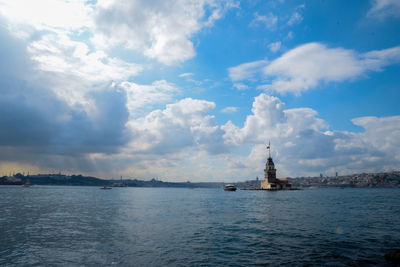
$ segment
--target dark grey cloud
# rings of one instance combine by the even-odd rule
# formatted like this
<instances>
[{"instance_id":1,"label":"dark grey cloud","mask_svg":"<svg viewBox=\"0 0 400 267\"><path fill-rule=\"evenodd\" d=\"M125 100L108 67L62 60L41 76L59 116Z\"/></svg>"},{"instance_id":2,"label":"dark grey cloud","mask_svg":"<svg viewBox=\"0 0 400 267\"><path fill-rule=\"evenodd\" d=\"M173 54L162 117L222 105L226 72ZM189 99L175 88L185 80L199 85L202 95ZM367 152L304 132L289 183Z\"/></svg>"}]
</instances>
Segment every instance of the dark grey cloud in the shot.
<instances>
[{"instance_id":1,"label":"dark grey cloud","mask_svg":"<svg viewBox=\"0 0 400 267\"><path fill-rule=\"evenodd\" d=\"M89 153L103 153L108 154L117 153L121 147L128 142L128 136L125 125L128 119L128 111L126 107L126 96L124 92L105 86L98 88L88 95L93 104L93 110L90 114L81 107L72 107L55 95L53 91L46 87L46 81L42 75L38 79L35 63L31 61L26 49L27 45L21 39L17 39L0 27L0 89L0 161L15 161L33 163L46 167L56 166L63 166L70 169L95 169L94 163L85 157Z\"/></svg>"}]
</instances>

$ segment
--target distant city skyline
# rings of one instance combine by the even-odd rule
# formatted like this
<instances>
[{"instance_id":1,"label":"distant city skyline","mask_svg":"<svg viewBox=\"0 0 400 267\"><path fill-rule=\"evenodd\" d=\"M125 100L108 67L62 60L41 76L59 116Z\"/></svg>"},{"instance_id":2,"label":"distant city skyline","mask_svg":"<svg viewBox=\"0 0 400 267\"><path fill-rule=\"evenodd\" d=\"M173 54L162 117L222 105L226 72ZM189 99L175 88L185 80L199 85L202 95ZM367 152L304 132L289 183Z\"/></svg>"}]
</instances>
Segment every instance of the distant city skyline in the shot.
<instances>
[{"instance_id":1,"label":"distant city skyline","mask_svg":"<svg viewBox=\"0 0 400 267\"><path fill-rule=\"evenodd\" d=\"M391 171L400 169L400 27L400 2L396 0L346 1L297 1L291 0L252 1L216 0L198 1L132 1L0 0L0 173L21 172L39 173L60 172L68 174L80 173L105 178L125 176L146 179L161 177L166 181L235 181L262 177L268 153L265 146L271 141L271 153L277 169L277 177L311 176Z\"/></svg>"}]
</instances>

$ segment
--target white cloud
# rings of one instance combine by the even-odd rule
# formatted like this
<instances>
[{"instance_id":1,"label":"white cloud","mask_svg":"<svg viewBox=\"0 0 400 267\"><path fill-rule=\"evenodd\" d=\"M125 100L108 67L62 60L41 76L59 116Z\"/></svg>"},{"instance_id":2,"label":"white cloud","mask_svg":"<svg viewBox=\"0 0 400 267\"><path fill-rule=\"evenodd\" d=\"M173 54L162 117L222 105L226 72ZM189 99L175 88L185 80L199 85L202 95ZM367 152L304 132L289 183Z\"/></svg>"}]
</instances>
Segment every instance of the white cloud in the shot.
<instances>
[{"instance_id":1,"label":"white cloud","mask_svg":"<svg viewBox=\"0 0 400 267\"><path fill-rule=\"evenodd\" d=\"M4 16L13 24L24 24L29 25L37 29L48 29L61 28L69 30L75 30L87 27L91 27L92 23L90 17L92 10L92 6L86 4L84 0L65 1L63 0L37 0L33 1L19 0L14 0L10 1L4 0L0 0L0 13Z\"/></svg>"},{"instance_id":2,"label":"white cloud","mask_svg":"<svg viewBox=\"0 0 400 267\"><path fill-rule=\"evenodd\" d=\"M150 2L144 0L132 1L127 0L119 1L108 1L101 0L94 3L83 0L66 1L62 0L46 0L28 1L22 0L8 1L0 0L0 12L7 20L10 31L21 37L27 38L34 36L37 31L43 31L62 32L69 35L92 36L90 41L97 49L104 50L120 45L127 49L131 49L147 57L168 65L183 62L195 56L195 47L190 39L204 27L211 27L215 21L223 17L229 9L238 7L239 3L232 0L217 1L213 0L190 1L182 0L169 2L158 0Z\"/></svg>"},{"instance_id":3,"label":"white cloud","mask_svg":"<svg viewBox=\"0 0 400 267\"><path fill-rule=\"evenodd\" d=\"M146 114L138 112L149 106L173 101L175 93L179 90L175 85L163 80L144 85L128 81L142 70L141 66L111 56L99 48L121 45L167 64L181 62L195 55L191 38L202 29L210 26L235 4L231 2L198 1L154 2L98 1L95 5L84 1L4 1L0 1L0 12L6 19L11 29L27 43L27 51L37 69L20 79L30 85L14 94L14 86L1 97L3 109L15 108L13 119L0 117L10 125L6 133L21 133L26 126L18 117L23 115L27 123L35 122L29 135L2 135L3 140L9 141L12 136L17 145L13 155L18 161L22 157L30 160L40 158L42 167L67 165L72 170L104 170L108 172L129 171L132 166L143 173L172 177L185 177L190 179L194 169L198 179L208 180L208 175L216 174L214 179L251 178L261 174L265 161L264 143L271 138L279 174L298 175L338 169L342 172L354 172L368 170L389 170L399 165L399 117L370 117L354 118L353 123L366 129L360 133L335 131L326 131L328 127L315 110L307 108L287 109L280 99L262 94L255 98L252 111L242 127L229 122L221 127L209 113L216 107L214 102L187 98ZM381 71L386 65L400 62L400 47L373 51L363 54L341 48L332 49L316 42L295 48L272 62L265 60L245 63L229 69L229 76L237 89L246 89L247 85L237 81L262 79L271 82L267 86L279 92L301 92L330 81L341 81L362 75L369 71ZM90 114L74 109L55 98L53 92L71 105L93 106L96 112ZM266 27L276 27L278 18L270 13L266 18L259 16L257 23L267 23ZM45 153L41 158L21 146L21 140ZM237 146L240 155L226 153L228 148ZM2 157L9 159L11 154L2 146ZM84 37L93 35L95 47ZM8 105L7 100L25 96L15 101ZM47 4L47 9L39 8L41 4ZM248 148L252 149L248 155L244 155ZM235 106L225 110L235 111ZM182 77L191 77L188 72ZM95 13L97 20L92 19Z\"/></svg>"},{"instance_id":4,"label":"white cloud","mask_svg":"<svg viewBox=\"0 0 400 267\"><path fill-rule=\"evenodd\" d=\"M264 67L258 61L242 64L235 67L229 68L230 79L235 82L248 79L254 79L254 73L258 73L263 67L263 79L272 81L257 88L269 91L275 91L279 93L293 93L298 95L302 92L318 86L323 82L338 82L356 78L364 74L368 71L380 71L383 67L400 62L400 46L382 50L377 50L362 54L343 48L329 48L323 44L319 43L308 43L295 48L287 52L278 58L270 62Z\"/></svg>"},{"instance_id":5,"label":"white cloud","mask_svg":"<svg viewBox=\"0 0 400 267\"><path fill-rule=\"evenodd\" d=\"M360 75L364 69L358 60L355 52L341 48L327 48L325 45L317 43L310 43L298 47L289 51L277 59L271 62L264 70L265 75L271 77L276 77L271 84L264 87L277 91L281 93L291 92L298 94L302 91L317 86L320 81L340 81Z\"/></svg>"},{"instance_id":6,"label":"white cloud","mask_svg":"<svg viewBox=\"0 0 400 267\"><path fill-rule=\"evenodd\" d=\"M388 49L376 51L372 51L361 55L352 50L348 50L343 48L329 48L322 44L316 43L309 43L291 50L269 64L264 70L264 74L269 77L275 77L271 84L262 87L262 88L276 91L282 93L290 92L297 94L318 86L321 82L342 81L358 77L368 71L377 71L387 65L400 62L400 47L396 47Z\"/></svg>"},{"instance_id":7,"label":"white cloud","mask_svg":"<svg viewBox=\"0 0 400 267\"><path fill-rule=\"evenodd\" d=\"M281 47L281 42L279 41L271 43L268 45L268 49L269 48L271 52L276 53Z\"/></svg>"},{"instance_id":8,"label":"white cloud","mask_svg":"<svg viewBox=\"0 0 400 267\"><path fill-rule=\"evenodd\" d=\"M291 31L289 31L286 38L288 40L290 40L294 38L294 33Z\"/></svg>"},{"instance_id":9,"label":"white cloud","mask_svg":"<svg viewBox=\"0 0 400 267\"><path fill-rule=\"evenodd\" d=\"M355 125L363 127L365 130L365 132L356 134L357 138L362 140L366 147L370 146L372 148L385 153L391 154L395 156L399 154L397 150L400 144L399 138L398 137L400 133L400 116L384 117L380 118L372 116L368 117L362 117L353 119L352 121Z\"/></svg>"},{"instance_id":10,"label":"white cloud","mask_svg":"<svg viewBox=\"0 0 400 267\"><path fill-rule=\"evenodd\" d=\"M378 18L379 19L383 19L387 17L393 16L394 17L400 17L400 1L396 0L372 0L372 6L370 10L368 11L367 16L372 17Z\"/></svg>"},{"instance_id":11,"label":"white cloud","mask_svg":"<svg viewBox=\"0 0 400 267\"><path fill-rule=\"evenodd\" d=\"M268 60L260 60L258 61L250 62L241 64L237 66L229 68L228 70L230 79L233 81L238 81L245 80L249 79L250 80L254 79L256 74L260 74L262 68L266 66L268 62Z\"/></svg>"},{"instance_id":12,"label":"white cloud","mask_svg":"<svg viewBox=\"0 0 400 267\"><path fill-rule=\"evenodd\" d=\"M245 90L249 89L248 85L241 83L234 83L233 87L234 86L237 90Z\"/></svg>"},{"instance_id":13,"label":"white cloud","mask_svg":"<svg viewBox=\"0 0 400 267\"><path fill-rule=\"evenodd\" d=\"M40 39L31 43L28 47L28 51L32 54L32 59L38 63L38 68L43 71L62 73L72 75L85 80L95 82L115 81L125 80L141 71L143 68L135 64L125 62L117 58L108 57L104 51L97 51L91 52L88 46L83 42L73 41L65 34L60 33L58 34L49 34L45 35Z\"/></svg>"},{"instance_id":14,"label":"white cloud","mask_svg":"<svg viewBox=\"0 0 400 267\"><path fill-rule=\"evenodd\" d=\"M271 13L269 13L265 15L260 15L256 12L255 14L254 12L254 17L251 23L250 22L250 26L256 26L260 24L261 24L267 28L267 29L272 30L276 29L278 18L277 16Z\"/></svg>"},{"instance_id":15,"label":"white cloud","mask_svg":"<svg viewBox=\"0 0 400 267\"><path fill-rule=\"evenodd\" d=\"M226 132L224 137L228 144L234 144L251 143L255 144L260 143L264 143L269 139L285 138L289 135L295 135L306 129L320 130L328 126L321 120L314 117L318 114L316 112L310 109L297 109L285 110L285 104L276 97L275 97L262 94L255 98L252 109L253 115L249 115L246 119L243 128L238 128L229 122L221 128Z\"/></svg>"},{"instance_id":16,"label":"white cloud","mask_svg":"<svg viewBox=\"0 0 400 267\"><path fill-rule=\"evenodd\" d=\"M286 23L290 26L292 26L292 25L300 23L303 19L302 15L298 12L295 12L290 18L288 22Z\"/></svg>"},{"instance_id":17,"label":"white cloud","mask_svg":"<svg viewBox=\"0 0 400 267\"><path fill-rule=\"evenodd\" d=\"M128 63L117 58L110 57L102 51L90 51L89 47L83 42L73 41L65 34L60 32L58 33L51 33L44 35L38 40L30 43L27 49L30 54L33 61L37 63L37 67L40 75L33 79L42 79L54 93L71 105L79 104L87 107L91 100L87 97L89 92L97 90L102 90L106 86L113 82L121 82L138 73L142 70L142 67L132 63Z\"/></svg>"},{"instance_id":18,"label":"white cloud","mask_svg":"<svg viewBox=\"0 0 400 267\"><path fill-rule=\"evenodd\" d=\"M99 1L96 11L96 33L93 41L100 46L113 46L121 43L125 48L136 50L143 53L147 57L155 59L165 64L169 65L185 61L195 56L195 52L193 44L190 38L204 27L211 26L215 20L221 18L228 9L236 6L233 1L215 1L211 0L195 1L184 1L182 0L170 2L157 0L158 1L123 1Z\"/></svg>"},{"instance_id":19,"label":"white cloud","mask_svg":"<svg viewBox=\"0 0 400 267\"><path fill-rule=\"evenodd\" d=\"M181 152L183 148L195 147L213 154L219 153L225 150L222 140L222 131L214 121L214 117L206 114L210 111L215 108L215 103L207 101L187 98L176 103L167 105L164 110L155 110L144 117L129 122L127 126L131 129L132 135L132 141L130 145L129 150L141 153L160 154Z\"/></svg>"},{"instance_id":20,"label":"white cloud","mask_svg":"<svg viewBox=\"0 0 400 267\"><path fill-rule=\"evenodd\" d=\"M183 73L178 76L180 77L190 77L194 75L194 73Z\"/></svg>"},{"instance_id":21,"label":"white cloud","mask_svg":"<svg viewBox=\"0 0 400 267\"><path fill-rule=\"evenodd\" d=\"M173 95L179 90L174 84L169 83L163 80L153 82L151 85L142 85L136 84L132 82L122 82L120 86L124 89L127 95L127 100L126 105L131 116L135 116L142 115L144 111L149 111L155 104L159 104L166 103L172 100Z\"/></svg>"},{"instance_id":22,"label":"white cloud","mask_svg":"<svg viewBox=\"0 0 400 267\"><path fill-rule=\"evenodd\" d=\"M135 153L135 158L141 158L140 163L133 166L141 166L143 173L151 172L156 174L163 173L165 177L188 177L200 180L230 181L252 179L257 176L262 177L267 155L265 144L271 139L271 152L278 170L278 177L317 175L321 173L333 175L337 171L341 174L364 172L390 171L397 169L400 161L400 142L398 138L400 131L400 116L386 117L364 117L353 119L355 124L364 128L364 132L326 131L328 126L318 115L316 111L308 108L287 109L282 101L275 97L262 94L255 98L253 105L253 113L247 117L243 127L237 127L231 121L219 128L224 132L223 140L214 124L207 121L206 111L214 106L201 101L194 103L190 100L184 100L184 104L178 102L174 108L179 111L182 105L199 106L198 110L192 113L171 112L169 107L137 122L134 128L142 127L143 134L138 134L136 138L147 138L138 140L133 145L136 150L143 144L142 154ZM243 147L250 147L250 152L237 154L233 153L211 154L201 149L206 144L210 147L219 146L219 148L235 147L239 150ZM199 129L203 129L207 137L202 144L196 141ZM153 154L164 153L161 159ZM192 129L193 125L204 125ZM176 144L176 139L183 140Z\"/></svg>"},{"instance_id":23,"label":"white cloud","mask_svg":"<svg viewBox=\"0 0 400 267\"><path fill-rule=\"evenodd\" d=\"M239 111L239 108L237 107L227 107L223 109L222 108L221 112L226 113L233 113Z\"/></svg>"},{"instance_id":24,"label":"white cloud","mask_svg":"<svg viewBox=\"0 0 400 267\"><path fill-rule=\"evenodd\" d=\"M87 39L82 34L90 35L94 29L93 18L95 5L82 0L67 1L57 0L49 0L27 1L22 0L10 1L0 1L0 13L6 20L9 32L20 38L25 42L31 59L36 65L37 73L24 79L31 79L33 83L43 83L60 98L67 102L71 106L83 108L87 111L93 110L94 101L89 94L94 91L103 90L111 85L125 80L139 73L143 68L136 64L126 62L116 57L110 57L105 51L95 50Z\"/></svg>"},{"instance_id":25,"label":"white cloud","mask_svg":"<svg viewBox=\"0 0 400 267\"><path fill-rule=\"evenodd\" d=\"M400 62L400 46L396 46L396 47L380 50L374 50L367 53L361 55L362 66L363 65L365 69L370 70L377 71L381 71L383 67L387 66L388 65L395 64Z\"/></svg>"},{"instance_id":26,"label":"white cloud","mask_svg":"<svg viewBox=\"0 0 400 267\"><path fill-rule=\"evenodd\" d=\"M255 170L253 176L261 174L266 155L265 144L271 139L272 153L278 169L278 175L285 176L315 175L321 172L333 174L337 171L341 173L353 173L365 171L389 171L397 168L400 161L400 142L397 137L400 133L400 116L378 118L374 117L364 117L352 119L353 123L364 128L364 132L359 133L340 131L326 131L328 124L318 117L317 112L308 108L286 109L285 104L275 97L262 94L255 98L252 110L253 114L248 116L242 128L235 126L231 121L221 127L225 131L224 138L227 145L239 147L246 144L251 145L252 149L248 157L239 157L249 175L252 169Z\"/></svg>"}]
</instances>

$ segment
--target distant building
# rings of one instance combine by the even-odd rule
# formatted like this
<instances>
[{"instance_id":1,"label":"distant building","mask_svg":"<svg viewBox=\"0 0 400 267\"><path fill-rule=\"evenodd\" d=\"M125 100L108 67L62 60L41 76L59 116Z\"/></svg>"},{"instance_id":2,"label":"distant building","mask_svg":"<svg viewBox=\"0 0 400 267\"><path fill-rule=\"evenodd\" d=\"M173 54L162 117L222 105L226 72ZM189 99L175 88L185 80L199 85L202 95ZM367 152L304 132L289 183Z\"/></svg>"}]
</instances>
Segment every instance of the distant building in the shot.
<instances>
[{"instance_id":1,"label":"distant building","mask_svg":"<svg viewBox=\"0 0 400 267\"><path fill-rule=\"evenodd\" d=\"M272 190L274 190L291 189L292 185L288 180L289 179L280 179L276 178L276 170L274 164L274 163L270 154L270 145L268 145L267 148L269 151L269 156L266 163L266 168L264 169L265 177L264 181L261 182L261 189Z\"/></svg>"}]
</instances>

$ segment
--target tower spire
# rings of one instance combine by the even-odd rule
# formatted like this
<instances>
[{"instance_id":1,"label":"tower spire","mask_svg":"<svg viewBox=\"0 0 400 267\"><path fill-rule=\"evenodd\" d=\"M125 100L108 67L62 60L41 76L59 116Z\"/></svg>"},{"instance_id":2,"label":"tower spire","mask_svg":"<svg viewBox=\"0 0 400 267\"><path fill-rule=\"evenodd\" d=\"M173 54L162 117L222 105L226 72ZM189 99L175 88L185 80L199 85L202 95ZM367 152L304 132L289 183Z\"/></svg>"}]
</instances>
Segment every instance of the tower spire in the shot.
<instances>
[{"instance_id":1,"label":"tower spire","mask_svg":"<svg viewBox=\"0 0 400 267\"><path fill-rule=\"evenodd\" d=\"M268 149L269 153L269 159L271 157L270 152L270 140L266 148Z\"/></svg>"}]
</instances>

